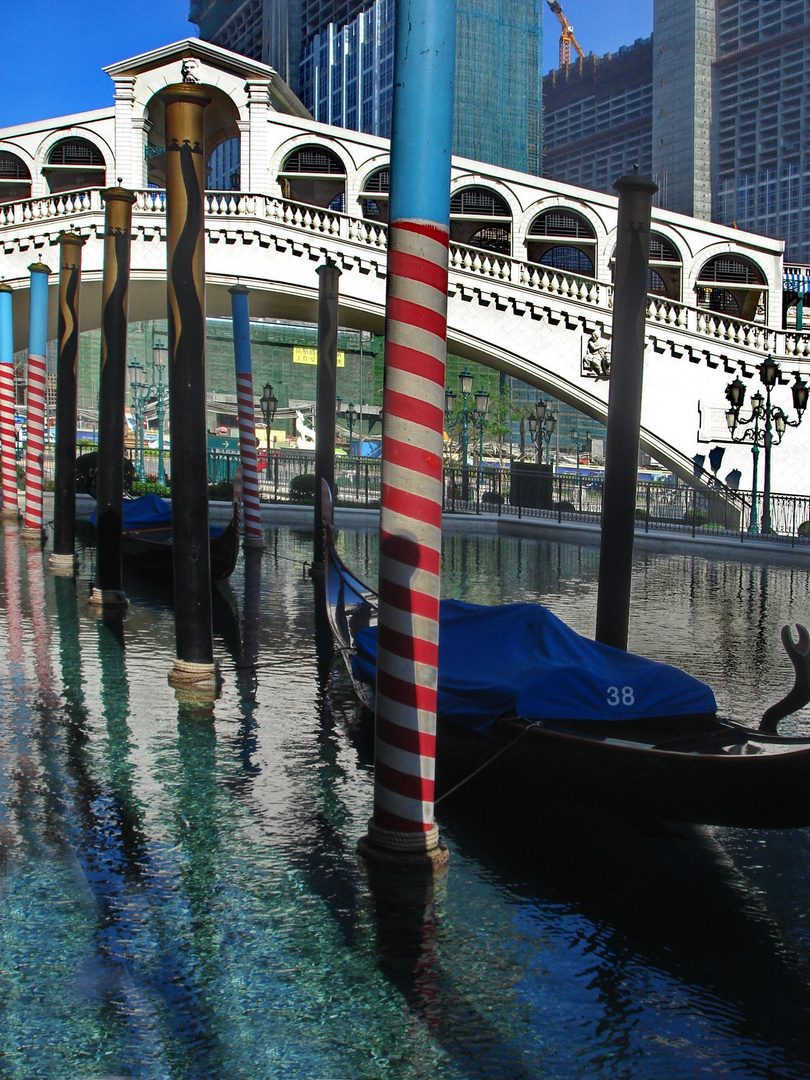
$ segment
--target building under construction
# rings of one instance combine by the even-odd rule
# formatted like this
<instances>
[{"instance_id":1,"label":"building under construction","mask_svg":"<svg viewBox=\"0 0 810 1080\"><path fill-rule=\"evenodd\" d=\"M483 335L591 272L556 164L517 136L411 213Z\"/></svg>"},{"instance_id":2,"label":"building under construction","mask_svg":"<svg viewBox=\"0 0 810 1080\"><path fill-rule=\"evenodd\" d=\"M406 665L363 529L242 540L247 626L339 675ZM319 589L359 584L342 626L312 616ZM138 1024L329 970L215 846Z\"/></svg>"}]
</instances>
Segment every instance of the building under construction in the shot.
<instances>
[{"instance_id":1,"label":"building under construction","mask_svg":"<svg viewBox=\"0 0 810 1080\"><path fill-rule=\"evenodd\" d=\"M193 0L190 18L199 25L201 38L269 64L282 76L318 121L386 137L391 134L395 0ZM458 0L453 152L458 155L536 175L540 173L542 153L542 0Z\"/></svg>"}]
</instances>

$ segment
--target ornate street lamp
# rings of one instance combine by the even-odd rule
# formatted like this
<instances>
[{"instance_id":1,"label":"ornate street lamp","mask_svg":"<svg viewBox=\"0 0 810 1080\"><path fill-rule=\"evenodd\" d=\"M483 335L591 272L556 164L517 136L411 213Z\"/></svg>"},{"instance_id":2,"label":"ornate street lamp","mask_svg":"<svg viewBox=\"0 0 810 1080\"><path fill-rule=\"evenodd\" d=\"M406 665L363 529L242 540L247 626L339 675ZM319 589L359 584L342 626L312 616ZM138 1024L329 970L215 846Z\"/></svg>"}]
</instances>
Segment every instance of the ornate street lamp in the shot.
<instances>
[{"instance_id":1,"label":"ornate street lamp","mask_svg":"<svg viewBox=\"0 0 810 1080\"><path fill-rule=\"evenodd\" d=\"M468 404L468 398L472 395L473 375L466 369L458 374L461 399L460 417L455 415L455 408L458 395L447 387L445 391L445 411L447 426L452 429L460 420L461 426L462 495L462 499L466 502L469 498L468 448L469 432L469 417L472 412Z\"/></svg>"},{"instance_id":2,"label":"ornate street lamp","mask_svg":"<svg viewBox=\"0 0 810 1080\"><path fill-rule=\"evenodd\" d=\"M771 445L781 443L787 427L799 427L807 407L809 390L796 371L792 388L793 405L798 419L790 420L782 408L771 404L771 393L780 378L780 368L770 355L759 368L760 379L765 389L765 397L760 391L752 395L750 416L740 416L744 404L746 389L739 376L726 387L726 396L729 403L726 418L731 440L738 443L750 442L752 446L753 469L749 533L756 534L760 531L757 519L757 491L759 447L764 447L764 473L761 530L763 534L771 533L770 505L771 485Z\"/></svg>"},{"instance_id":3,"label":"ornate street lamp","mask_svg":"<svg viewBox=\"0 0 810 1080\"><path fill-rule=\"evenodd\" d=\"M349 430L349 455L352 455L353 433L354 425L358 417L358 413L352 401L350 402L345 411L347 421Z\"/></svg>"},{"instance_id":4,"label":"ornate street lamp","mask_svg":"<svg viewBox=\"0 0 810 1080\"><path fill-rule=\"evenodd\" d=\"M153 345L153 377L155 381L152 388L153 394L156 400L156 408L158 427L158 481L159 485L165 485L166 481L164 462L164 425L165 411L169 401L169 389L168 384L164 382L164 374L167 365L168 349L163 343L155 341Z\"/></svg>"},{"instance_id":5,"label":"ornate street lamp","mask_svg":"<svg viewBox=\"0 0 810 1080\"><path fill-rule=\"evenodd\" d=\"M260 402L261 410L265 425L266 435L266 476L269 482L270 474L270 438L271 424L275 416L278 404L278 399L274 394L272 385L269 382L264 385Z\"/></svg>"},{"instance_id":6,"label":"ornate street lamp","mask_svg":"<svg viewBox=\"0 0 810 1080\"><path fill-rule=\"evenodd\" d=\"M538 465L542 464L543 458L543 443L548 447L552 435L556 427L557 420L547 401L541 399L536 403L534 411L528 417L530 434L537 447L537 461Z\"/></svg>"},{"instance_id":7,"label":"ornate street lamp","mask_svg":"<svg viewBox=\"0 0 810 1080\"><path fill-rule=\"evenodd\" d=\"M480 491L482 480L483 458L483 446L484 430L488 419L490 396L487 390L482 387L475 394L475 410L472 415L473 424L479 430L479 448L477 478L477 496L480 501Z\"/></svg>"},{"instance_id":8,"label":"ornate street lamp","mask_svg":"<svg viewBox=\"0 0 810 1080\"><path fill-rule=\"evenodd\" d=\"M582 487L580 479L580 449L589 440L593 438L593 433L588 430L581 432L576 428L571 428L571 437L575 440L576 463L576 478L578 490L579 507L580 511L582 507Z\"/></svg>"},{"instance_id":9,"label":"ornate street lamp","mask_svg":"<svg viewBox=\"0 0 810 1080\"><path fill-rule=\"evenodd\" d=\"M144 448L143 439L143 426L145 407L150 388L146 383L146 371L136 358L128 365L131 373L131 379L132 405L135 416L135 460L138 477L141 482L145 482Z\"/></svg>"}]
</instances>

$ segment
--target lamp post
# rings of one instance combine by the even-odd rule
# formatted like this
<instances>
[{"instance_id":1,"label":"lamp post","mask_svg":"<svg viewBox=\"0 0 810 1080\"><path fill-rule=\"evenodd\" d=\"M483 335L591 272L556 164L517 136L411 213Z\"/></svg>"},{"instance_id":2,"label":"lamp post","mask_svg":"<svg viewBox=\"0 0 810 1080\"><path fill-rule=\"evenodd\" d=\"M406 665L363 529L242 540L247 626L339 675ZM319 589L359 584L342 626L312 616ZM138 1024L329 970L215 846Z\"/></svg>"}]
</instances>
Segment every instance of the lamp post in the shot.
<instances>
[{"instance_id":1,"label":"lamp post","mask_svg":"<svg viewBox=\"0 0 810 1080\"><path fill-rule=\"evenodd\" d=\"M128 365L131 373L131 386L133 410L135 415L135 452L136 468L140 482L145 482L144 452L143 443L143 422L146 403L150 387L145 382L145 369L136 359Z\"/></svg>"},{"instance_id":2,"label":"lamp post","mask_svg":"<svg viewBox=\"0 0 810 1080\"><path fill-rule=\"evenodd\" d=\"M780 378L780 368L770 355L759 368L760 379L765 389L765 396L758 392L751 396L751 414L747 418L740 415L744 403L746 389L739 376L726 387L726 396L729 403L726 418L732 441L740 443L750 442L752 446L753 469L749 533L756 534L760 531L757 520L757 490L759 447L764 447L764 473L761 530L763 534L771 533L770 504L771 450L774 443L780 444L787 427L799 427L808 403L808 388L796 371L792 388L793 405L798 419L791 421L781 407L771 404L771 393ZM737 428L745 429L737 435Z\"/></svg>"},{"instance_id":3,"label":"lamp post","mask_svg":"<svg viewBox=\"0 0 810 1080\"><path fill-rule=\"evenodd\" d=\"M479 433L479 448L477 478L477 498L480 503L480 492L482 480L483 452L483 446L484 430L488 419L490 394L482 387L475 394L475 409L472 415L472 421Z\"/></svg>"},{"instance_id":4,"label":"lamp post","mask_svg":"<svg viewBox=\"0 0 810 1080\"><path fill-rule=\"evenodd\" d=\"M349 431L349 457L352 453L353 433L354 425L358 418L358 413L353 403L351 401L345 410L345 415L347 420Z\"/></svg>"},{"instance_id":5,"label":"lamp post","mask_svg":"<svg viewBox=\"0 0 810 1080\"><path fill-rule=\"evenodd\" d=\"M557 420L547 401L541 399L536 402L534 411L528 417L530 434L537 447L537 463L541 466L543 459L543 443L547 448L556 427Z\"/></svg>"},{"instance_id":6,"label":"lamp post","mask_svg":"<svg viewBox=\"0 0 810 1080\"><path fill-rule=\"evenodd\" d=\"M155 381L152 388L156 401L156 407L158 426L158 482L161 486L165 486L166 478L164 463L164 424L165 412L169 399L169 388L163 378L167 363L168 349L162 342L154 342L153 347L153 377Z\"/></svg>"},{"instance_id":7,"label":"lamp post","mask_svg":"<svg viewBox=\"0 0 810 1080\"><path fill-rule=\"evenodd\" d=\"M588 430L581 432L576 428L571 428L571 437L575 440L576 463L576 476L578 491L579 507L580 511L582 507L582 495L580 477L580 449L585 443L593 437L593 433Z\"/></svg>"},{"instance_id":8,"label":"lamp post","mask_svg":"<svg viewBox=\"0 0 810 1080\"><path fill-rule=\"evenodd\" d=\"M468 418L471 412L468 405L468 399L472 394L473 375L466 369L458 374L461 399L460 417L455 415L455 409L457 394L448 388L445 391L445 411L447 426L453 428L460 420L461 426L462 495L462 499L466 502L469 498L468 449L469 433Z\"/></svg>"},{"instance_id":9,"label":"lamp post","mask_svg":"<svg viewBox=\"0 0 810 1080\"><path fill-rule=\"evenodd\" d=\"M266 475L268 482L270 478L270 437L271 423L275 416L278 404L278 399L274 394L272 385L269 382L264 385L260 402L261 410L265 425L266 435Z\"/></svg>"}]
</instances>

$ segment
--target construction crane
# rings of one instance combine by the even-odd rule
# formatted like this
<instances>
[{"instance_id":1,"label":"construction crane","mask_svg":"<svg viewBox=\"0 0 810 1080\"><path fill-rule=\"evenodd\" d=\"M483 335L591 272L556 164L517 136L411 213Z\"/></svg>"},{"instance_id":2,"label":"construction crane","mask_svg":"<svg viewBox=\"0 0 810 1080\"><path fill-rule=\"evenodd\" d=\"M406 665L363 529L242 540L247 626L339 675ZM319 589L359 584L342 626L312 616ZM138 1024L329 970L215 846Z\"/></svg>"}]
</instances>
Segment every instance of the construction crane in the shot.
<instances>
[{"instance_id":1,"label":"construction crane","mask_svg":"<svg viewBox=\"0 0 810 1080\"><path fill-rule=\"evenodd\" d=\"M571 58L571 45L573 45L580 58L584 58L585 54L577 41L571 26L563 12L559 0L548 0L551 11L556 15L561 25L561 33L559 41L559 64L561 68L570 64Z\"/></svg>"}]
</instances>

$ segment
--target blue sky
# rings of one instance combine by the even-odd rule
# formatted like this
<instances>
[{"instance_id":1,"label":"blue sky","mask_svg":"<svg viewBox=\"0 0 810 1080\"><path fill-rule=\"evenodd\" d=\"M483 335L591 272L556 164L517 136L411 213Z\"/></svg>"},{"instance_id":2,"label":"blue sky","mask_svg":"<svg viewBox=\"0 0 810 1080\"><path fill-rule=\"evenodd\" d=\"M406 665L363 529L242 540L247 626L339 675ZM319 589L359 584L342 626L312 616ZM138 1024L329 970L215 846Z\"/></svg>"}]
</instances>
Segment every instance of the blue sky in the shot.
<instances>
[{"instance_id":1,"label":"blue sky","mask_svg":"<svg viewBox=\"0 0 810 1080\"><path fill-rule=\"evenodd\" d=\"M195 34L197 29L187 21L188 0L157 0L151 3L136 3L131 0L1 0L2 63L0 67L0 128L112 105L112 84L101 67ZM562 0L563 9L584 52L604 53L652 33L652 0ZM559 22L542 0L544 23L544 72L557 65Z\"/></svg>"}]
</instances>

